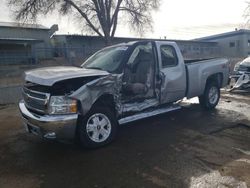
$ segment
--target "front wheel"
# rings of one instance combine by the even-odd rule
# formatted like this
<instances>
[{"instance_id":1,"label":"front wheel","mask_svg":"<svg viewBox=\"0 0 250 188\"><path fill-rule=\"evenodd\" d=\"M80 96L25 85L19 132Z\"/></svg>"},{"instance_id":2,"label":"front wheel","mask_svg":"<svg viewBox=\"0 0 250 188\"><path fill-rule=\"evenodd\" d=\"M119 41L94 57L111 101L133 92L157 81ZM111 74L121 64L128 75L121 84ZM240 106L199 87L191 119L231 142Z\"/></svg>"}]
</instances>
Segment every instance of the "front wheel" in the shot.
<instances>
[{"instance_id":1,"label":"front wheel","mask_svg":"<svg viewBox=\"0 0 250 188\"><path fill-rule=\"evenodd\" d=\"M199 101L201 106L206 109L214 109L217 105L219 101L220 97L220 89L218 85L219 84L213 83L215 82L211 82L207 84L203 95L199 97Z\"/></svg>"},{"instance_id":2,"label":"front wheel","mask_svg":"<svg viewBox=\"0 0 250 188\"><path fill-rule=\"evenodd\" d=\"M109 108L99 107L94 107L88 114L87 116L83 118L79 121L78 130L78 135L80 143L83 147L88 148L95 148L103 146L111 142L115 137L117 130L117 125L114 114Z\"/></svg>"}]
</instances>

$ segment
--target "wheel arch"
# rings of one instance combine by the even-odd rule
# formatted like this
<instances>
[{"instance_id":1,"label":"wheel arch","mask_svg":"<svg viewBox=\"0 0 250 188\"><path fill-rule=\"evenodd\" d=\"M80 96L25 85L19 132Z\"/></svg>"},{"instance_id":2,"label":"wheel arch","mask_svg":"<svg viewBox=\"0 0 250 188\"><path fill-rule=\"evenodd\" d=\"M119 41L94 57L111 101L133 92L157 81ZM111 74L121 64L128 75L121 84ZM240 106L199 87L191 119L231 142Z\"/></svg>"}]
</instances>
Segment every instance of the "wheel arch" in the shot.
<instances>
[{"instance_id":1,"label":"wheel arch","mask_svg":"<svg viewBox=\"0 0 250 188\"><path fill-rule=\"evenodd\" d=\"M224 75L220 73L216 73L208 77L205 84L203 94L199 96L199 101L201 106L206 109L208 110L213 109L216 107L219 101L220 97L220 89L222 86L223 76ZM216 100L216 101L213 102L209 101L209 89L210 91L211 86L216 86L216 87L218 91L218 96Z\"/></svg>"},{"instance_id":2,"label":"wheel arch","mask_svg":"<svg viewBox=\"0 0 250 188\"><path fill-rule=\"evenodd\" d=\"M106 106L110 108L116 117L118 114L116 109L116 105L114 95L113 95L109 93L104 93L96 99L93 103L91 107L88 111L88 112L99 105L102 106ZM77 142L79 142L78 140L79 138L79 134L78 136L79 131L78 131L80 123L81 123L85 115L86 117L87 113L83 113L81 109L81 105L79 103L80 108L79 111L80 113L78 117L77 123L77 127L75 133L75 137Z\"/></svg>"},{"instance_id":3,"label":"wheel arch","mask_svg":"<svg viewBox=\"0 0 250 188\"><path fill-rule=\"evenodd\" d=\"M113 95L108 93L104 93L104 94L97 98L95 102L93 104L91 108L93 108L98 105L106 106L110 108L115 114L115 115L117 114L116 110L116 106L115 99Z\"/></svg>"},{"instance_id":4,"label":"wheel arch","mask_svg":"<svg viewBox=\"0 0 250 188\"><path fill-rule=\"evenodd\" d=\"M205 84L203 88L203 94L208 83L214 82L215 83L220 87L218 88L221 88L223 83L223 73L220 72L216 73L215 73L207 77Z\"/></svg>"}]
</instances>

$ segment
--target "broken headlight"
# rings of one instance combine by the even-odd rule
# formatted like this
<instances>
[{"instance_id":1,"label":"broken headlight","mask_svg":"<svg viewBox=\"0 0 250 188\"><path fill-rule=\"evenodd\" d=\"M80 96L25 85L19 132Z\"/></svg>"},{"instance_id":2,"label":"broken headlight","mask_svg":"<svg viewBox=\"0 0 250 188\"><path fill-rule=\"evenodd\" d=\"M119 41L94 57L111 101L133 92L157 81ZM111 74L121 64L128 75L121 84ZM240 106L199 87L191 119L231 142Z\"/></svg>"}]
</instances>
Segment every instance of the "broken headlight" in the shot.
<instances>
[{"instance_id":1,"label":"broken headlight","mask_svg":"<svg viewBox=\"0 0 250 188\"><path fill-rule=\"evenodd\" d=\"M77 113L77 101L73 99L71 99L65 96L51 96L49 104L49 114L68 114Z\"/></svg>"}]
</instances>

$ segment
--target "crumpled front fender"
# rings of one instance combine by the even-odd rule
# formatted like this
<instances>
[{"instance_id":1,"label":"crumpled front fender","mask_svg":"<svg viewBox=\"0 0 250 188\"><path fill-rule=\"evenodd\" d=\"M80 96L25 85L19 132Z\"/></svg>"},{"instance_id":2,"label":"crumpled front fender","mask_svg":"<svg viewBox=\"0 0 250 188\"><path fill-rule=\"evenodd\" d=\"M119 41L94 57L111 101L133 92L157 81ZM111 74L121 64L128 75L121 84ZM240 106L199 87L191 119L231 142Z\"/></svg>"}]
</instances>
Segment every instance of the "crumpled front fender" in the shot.
<instances>
[{"instance_id":1,"label":"crumpled front fender","mask_svg":"<svg viewBox=\"0 0 250 188\"><path fill-rule=\"evenodd\" d=\"M76 99L81 102L81 115L85 115L91 108L96 101L102 96L106 94L110 94L114 97L114 101L117 114L119 115L122 113L121 104L121 95L120 93L122 85L122 74L110 74L97 79L96 79L84 85L69 96Z\"/></svg>"}]
</instances>

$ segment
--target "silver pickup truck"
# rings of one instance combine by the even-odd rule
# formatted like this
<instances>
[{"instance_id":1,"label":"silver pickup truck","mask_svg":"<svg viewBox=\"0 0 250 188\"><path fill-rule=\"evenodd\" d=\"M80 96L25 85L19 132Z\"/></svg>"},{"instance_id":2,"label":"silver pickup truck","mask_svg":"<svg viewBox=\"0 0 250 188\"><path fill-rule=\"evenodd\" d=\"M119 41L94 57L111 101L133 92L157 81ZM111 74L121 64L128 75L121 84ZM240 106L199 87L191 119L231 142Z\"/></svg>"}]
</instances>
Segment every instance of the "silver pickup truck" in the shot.
<instances>
[{"instance_id":1,"label":"silver pickup truck","mask_svg":"<svg viewBox=\"0 0 250 188\"><path fill-rule=\"evenodd\" d=\"M179 109L178 101L185 97L190 98L198 96L201 106L207 109L214 109L218 102L220 97L220 88L225 86L228 82L229 74L229 68L227 59L220 59L194 60L184 61L183 57L176 43L163 41L141 41L137 42L130 42L108 47L101 50L96 53L84 62L81 67L62 66L43 68L33 70L25 72L25 83L23 87L23 100L18 103L25 126L28 132L35 134L48 139L75 139L79 141L83 147L94 148L99 147L109 143L114 139L119 125L122 124Z\"/></svg>"}]
</instances>

